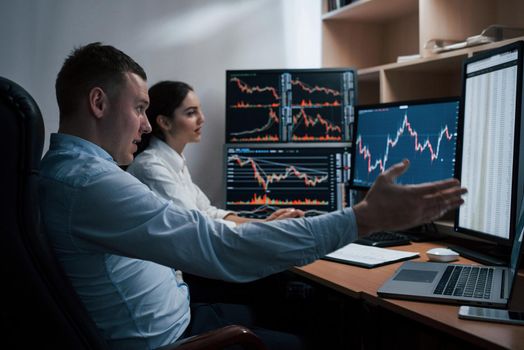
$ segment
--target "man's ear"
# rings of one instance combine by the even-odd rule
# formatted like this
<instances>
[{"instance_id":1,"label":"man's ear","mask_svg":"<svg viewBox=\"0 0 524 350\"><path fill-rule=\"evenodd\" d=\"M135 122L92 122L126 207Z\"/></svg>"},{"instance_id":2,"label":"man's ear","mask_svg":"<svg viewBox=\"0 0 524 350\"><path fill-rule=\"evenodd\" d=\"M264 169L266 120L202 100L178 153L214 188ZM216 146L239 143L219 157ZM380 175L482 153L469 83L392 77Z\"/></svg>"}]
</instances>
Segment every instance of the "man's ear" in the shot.
<instances>
[{"instance_id":1,"label":"man's ear","mask_svg":"<svg viewBox=\"0 0 524 350\"><path fill-rule=\"evenodd\" d=\"M89 106L90 110L94 116L98 119L102 118L106 109L108 108L108 99L106 93L102 89L98 87L93 87L89 93Z\"/></svg>"}]
</instances>

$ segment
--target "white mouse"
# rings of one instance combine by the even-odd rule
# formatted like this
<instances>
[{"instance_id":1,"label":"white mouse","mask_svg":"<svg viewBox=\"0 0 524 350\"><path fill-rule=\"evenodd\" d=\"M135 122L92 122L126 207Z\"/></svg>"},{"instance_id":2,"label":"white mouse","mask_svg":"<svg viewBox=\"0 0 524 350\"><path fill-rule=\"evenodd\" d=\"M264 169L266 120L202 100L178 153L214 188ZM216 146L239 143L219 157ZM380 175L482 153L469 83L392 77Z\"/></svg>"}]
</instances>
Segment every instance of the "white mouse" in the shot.
<instances>
[{"instance_id":1,"label":"white mouse","mask_svg":"<svg viewBox=\"0 0 524 350\"><path fill-rule=\"evenodd\" d=\"M453 261L458 260L459 256L460 255L456 252L448 248L431 248L433 249L429 249L426 253L430 261L443 262L449 262Z\"/></svg>"}]
</instances>

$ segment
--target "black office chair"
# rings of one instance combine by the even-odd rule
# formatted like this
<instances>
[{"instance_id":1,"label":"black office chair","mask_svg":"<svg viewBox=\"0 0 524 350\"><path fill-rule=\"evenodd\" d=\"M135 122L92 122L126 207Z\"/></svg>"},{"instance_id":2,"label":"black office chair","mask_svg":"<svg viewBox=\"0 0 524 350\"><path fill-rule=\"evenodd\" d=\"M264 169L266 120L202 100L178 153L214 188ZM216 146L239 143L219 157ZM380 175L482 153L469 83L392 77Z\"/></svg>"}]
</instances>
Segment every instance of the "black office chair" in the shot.
<instances>
[{"instance_id":1,"label":"black office chair","mask_svg":"<svg viewBox=\"0 0 524 350\"><path fill-rule=\"evenodd\" d=\"M26 348L30 344L37 344L39 348L76 349L108 349L108 345L99 332L58 263L40 227L39 207L37 191L37 181L44 140L44 125L40 111L34 99L22 88L10 80L0 77L0 123L1 127L0 148L3 152L0 171L0 198L3 202L0 216L2 271L1 319L2 323L2 347ZM249 349L265 349L260 339L249 330L239 326L230 326L176 342L170 348L182 350L195 349L219 349L232 344L240 344Z\"/></svg>"}]
</instances>

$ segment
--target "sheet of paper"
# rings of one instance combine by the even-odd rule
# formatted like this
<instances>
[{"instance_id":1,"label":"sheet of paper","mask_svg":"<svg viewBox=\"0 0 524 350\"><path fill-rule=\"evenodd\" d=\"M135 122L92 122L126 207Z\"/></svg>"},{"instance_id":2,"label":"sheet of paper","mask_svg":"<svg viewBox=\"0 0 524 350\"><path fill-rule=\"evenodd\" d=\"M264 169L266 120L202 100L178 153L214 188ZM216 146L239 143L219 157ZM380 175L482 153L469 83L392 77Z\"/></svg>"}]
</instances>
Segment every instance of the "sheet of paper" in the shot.
<instances>
[{"instance_id":1,"label":"sheet of paper","mask_svg":"<svg viewBox=\"0 0 524 350\"><path fill-rule=\"evenodd\" d=\"M341 248L325 256L328 259L332 259L343 262L352 263L358 265L362 265L370 267L382 265L392 262L400 261L419 256L419 254L415 252L409 252L383 248L368 246L352 243Z\"/></svg>"}]
</instances>

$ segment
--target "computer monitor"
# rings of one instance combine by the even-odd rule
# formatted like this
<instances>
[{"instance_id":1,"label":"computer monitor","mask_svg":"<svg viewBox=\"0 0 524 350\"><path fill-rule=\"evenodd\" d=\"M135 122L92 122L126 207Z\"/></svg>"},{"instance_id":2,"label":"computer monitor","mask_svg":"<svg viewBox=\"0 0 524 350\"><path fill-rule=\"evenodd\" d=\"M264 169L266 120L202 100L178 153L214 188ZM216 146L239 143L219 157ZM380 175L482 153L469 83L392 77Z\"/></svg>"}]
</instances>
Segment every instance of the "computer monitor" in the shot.
<instances>
[{"instance_id":1,"label":"computer monitor","mask_svg":"<svg viewBox=\"0 0 524 350\"><path fill-rule=\"evenodd\" d=\"M459 110L459 97L376 104L356 107L354 130L355 139L352 155L350 186L353 189L369 189L379 174L392 165L406 159L410 159L410 166L406 173L397 179L397 183L410 184L415 184L450 178L454 176L457 129Z\"/></svg>"},{"instance_id":2,"label":"computer monitor","mask_svg":"<svg viewBox=\"0 0 524 350\"><path fill-rule=\"evenodd\" d=\"M458 129L457 160L457 177L468 190L464 204L457 210L454 227L455 231L478 237L503 246L510 246L514 237L517 213L521 211L524 177L524 152L522 115L523 91L523 42L521 41L483 52L465 60L462 73L463 87L461 110L461 118Z\"/></svg>"},{"instance_id":3,"label":"computer monitor","mask_svg":"<svg viewBox=\"0 0 524 350\"><path fill-rule=\"evenodd\" d=\"M341 144L331 146L295 145L276 145L226 144L224 153L225 157L226 208L237 212L241 215L251 217L265 217L277 208L286 207L292 207L303 210L309 215L321 214L340 209L346 206L347 183L349 176L349 159L350 155L349 146Z\"/></svg>"},{"instance_id":4,"label":"computer monitor","mask_svg":"<svg viewBox=\"0 0 524 350\"><path fill-rule=\"evenodd\" d=\"M356 102L356 71L349 68L323 68L318 69L256 70L230 70L226 72L226 143L236 143L301 142L349 142L351 138L351 127L354 117L353 107Z\"/></svg>"}]
</instances>

